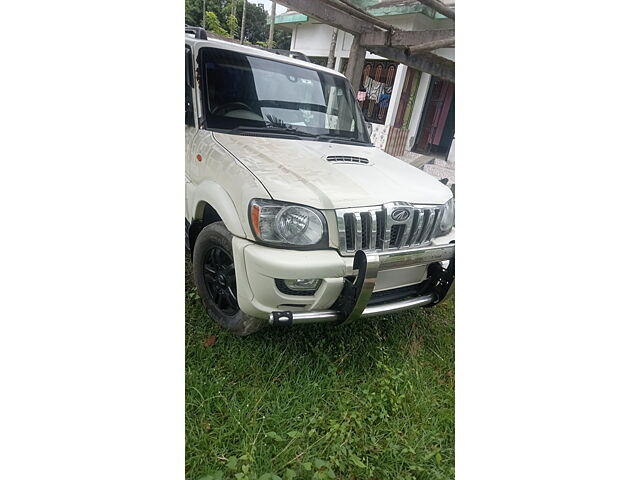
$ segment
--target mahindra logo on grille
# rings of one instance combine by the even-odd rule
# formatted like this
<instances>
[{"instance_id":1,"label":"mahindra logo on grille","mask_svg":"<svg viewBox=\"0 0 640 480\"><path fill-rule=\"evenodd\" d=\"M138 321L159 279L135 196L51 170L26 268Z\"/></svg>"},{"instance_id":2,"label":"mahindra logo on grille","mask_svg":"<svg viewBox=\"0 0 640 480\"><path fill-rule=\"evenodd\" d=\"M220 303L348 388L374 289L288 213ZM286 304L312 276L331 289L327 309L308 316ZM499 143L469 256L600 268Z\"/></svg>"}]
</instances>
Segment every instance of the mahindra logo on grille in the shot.
<instances>
[{"instance_id":1,"label":"mahindra logo on grille","mask_svg":"<svg viewBox=\"0 0 640 480\"><path fill-rule=\"evenodd\" d=\"M391 214L391 218L395 221L400 222L404 221L408 219L410 215L410 211L406 209L402 208L398 208L400 209L395 209Z\"/></svg>"}]
</instances>

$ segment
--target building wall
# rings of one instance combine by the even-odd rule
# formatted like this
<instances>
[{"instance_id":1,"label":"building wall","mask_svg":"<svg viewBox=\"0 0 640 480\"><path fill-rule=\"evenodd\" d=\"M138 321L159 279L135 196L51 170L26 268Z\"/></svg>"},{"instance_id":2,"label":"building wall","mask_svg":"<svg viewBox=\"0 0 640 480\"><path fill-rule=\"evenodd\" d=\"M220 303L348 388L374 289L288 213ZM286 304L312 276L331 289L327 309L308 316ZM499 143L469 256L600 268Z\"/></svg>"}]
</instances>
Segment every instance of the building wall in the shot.
<instances>
[{"instance_id":1,"label":"building wall","mask_svg":"<svg viewBox=\"0 0 640 480\"><path fill-rule=\"evenodd\" d=\"M437 55L448 59L452 61L455 61L455 48L443 48L435 50L432 52Z\"/></svg>"},{"instance_id":2,"label":"building wall","mask_svg":"<svg viewBox=\"0 0 640 480\"><path fill-rule=\"evenodd\" d=\"M311 57L324 57L328 56L333 27L311 20L295 25L292 33L291 50L299 51ZM384 125L373 124L372 141L379 148L385 147L389 130L395 119L399 103L399 99L406 75L407 67L403 65L399 65L394 83L394 87L386 120ZM382 20L399 28L416 31L421 30L448 29L454 28L454 22L449 19L433 19L424 15L414 13L410 14L381 17ZM406 149L411 149L416 138L431 76L423 72L421 78L412 112ZM353 36L339 29L336 45L334 70L339 71L341 65L349 57ZM455 48L444 48L433 52L455 62ZM384 59L367 51L366 58L371 59Z\"/></svg>"},{"instance_id":3,"label":"building wall","mask_svg":"<svg viewBox=\"0 0 640 480\"><path fill-rule=\"evenodd\" d=\"M401 92L405 81L408 68L405 64L399 64L397 69L393 87L393 93L390 102L386 118L385 125L390 126L394 124L398 110Z\"/></svg>"},{"instance_id":4,"label":"building wall","mask_svg":"<svg viewBox=\"0 0 640 480\"><path fill-rule=\"evenodd\" d=\"M387 125L372 123L371 142L377 147L381 149L385 147L390 126L387 123Z\"/></svg>"},{"instance_id":5,"label":"building wall","mask_svg":"<svg viewBox=\"0 0 640 480\"><path fill-rule=\"evenodd\" d=\"M301 52L309 56L319 56L324 57L328 56L329 49L333 28L329 25L306 22L308 23L298 24L294 30L296 35L292 35L291 48L289 49Z\"/></svg>"},{"instance_id":6,"label":"building wall","mask_svg":"<svg viewBox=\"0 0 640 480\"><path fill-rule=\"evenodd\" d=\"M454 165L455 161L455 138L454 138L451 145L447 159L447 161Z\"/></svg>"},{"instance_id":7,"label":"building wall","mask_svg":"<svg viewBox=\"0 0 640 480\"><path fill-rule=\"evenodd\" d=\"M291 50L299 51L309 56L327 56L328 54L333 28L327 25L312 21L296 24L293 30L291 46ZM423 29L421 25L426 23L419 18L425 16L412 14L410 15L397 15L389 17L384 17L383 21L400 28L408 30ZM353 39L352 35L339 29L336 47L336 57L348 57ZM367 51L367 58L378 59L384 58L373 54Z\"/></svg>"}]
</instances>

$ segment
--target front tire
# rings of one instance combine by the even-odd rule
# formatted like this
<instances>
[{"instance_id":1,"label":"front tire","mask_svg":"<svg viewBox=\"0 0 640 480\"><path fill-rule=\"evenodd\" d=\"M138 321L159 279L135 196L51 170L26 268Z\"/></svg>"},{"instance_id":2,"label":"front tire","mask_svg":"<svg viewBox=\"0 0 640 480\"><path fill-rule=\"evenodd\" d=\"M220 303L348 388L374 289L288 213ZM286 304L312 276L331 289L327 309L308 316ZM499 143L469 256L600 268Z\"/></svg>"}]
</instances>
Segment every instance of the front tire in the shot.
<instances>
[{"instance_id":1,"label":"front tire","mask_svg":"<svg viewBox=\"0 0 640 480\"><path fill-rule=\"evenodd\" d=\"M226 228L222 222L215 222L203 228L196 240L193 255L193 267L196 286L207 312L221 327L230 331L239 336L244 336L258 331L266 325L266 321L247 315L241 311L238 305L236 280L232 246L232 235Z\"/></svg>"}]
</instances>

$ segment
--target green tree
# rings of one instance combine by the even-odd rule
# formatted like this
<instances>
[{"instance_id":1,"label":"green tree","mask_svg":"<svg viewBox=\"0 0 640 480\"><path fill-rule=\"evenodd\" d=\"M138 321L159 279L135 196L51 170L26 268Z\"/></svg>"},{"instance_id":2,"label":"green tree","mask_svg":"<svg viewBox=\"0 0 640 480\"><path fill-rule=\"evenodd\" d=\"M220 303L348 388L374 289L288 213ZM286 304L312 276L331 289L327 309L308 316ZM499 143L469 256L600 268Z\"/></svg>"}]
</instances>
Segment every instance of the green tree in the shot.
<instances>
[{"instance_id":1,"label":"green tree","mask_svg":"<svg viewBox=\"0 0 640 480\"><path fill-rule=\"evenodd\" d=\"M193 26L202 26L202 2L191 0L185 0L185 24Z\"/></svg>"},{"instance_id":2,"label":"green tree","mask_svg":"<svg viewBox=\"0 0 640 480\"><path fill-rule=\"evenodd\" d=\"M221 35L228 36L228 32L223 28L219 20L217 15L213 12L207 11L205 15L206 23L205 30Z\"/></svg>"},{"instance_id":3,"label":"green tree","mask_svg":"<svg viewBox=\"0 0 640 480\"><path fill-rule=\"evenodd\" d=\"M245 37L248 42L255 44L260 41L264 42L268 40L268 33L267 12L262 8L247 1L247 11L245 21ZM238 2L237 7L237 17L241 19L242 17L243 3Z\"/></svg>"},{"instance_id":4,"label":"green tree","mask_svg":"<svg viewBox=\"0 0 640 480\"><path fill-rule=\"evenodd\" d=\"M225 31L224 35L233 36L235 27L235 36L239 36L240 28L239 21L242 17L243 4L243 0L204 0L205 4L205 11L210 12L215 14L218 20L218 24L213 23L212 26L216 28L219 23L221 29ZM250 43L265 42L268 38L268 33L267 12L260 6L247 2L247 13L245 21L245 39ZM201 26L208 29L209 25L203 25L203 0L185 0L185 23L194 26ZM278 43L278 31L277 30L275 36L276 46ZM235 7L235 20L231 19L232 15ZM224 30L224 26L228 27L228 32ZM213 32L218 33L216 30L209 30Z\"/></svg>"},{"instance_id":5,"label":"green tree","mask_svg":"<svg viewBox=\"0 0 640 480\"><path fill-rule=\"evenodd\" d=\"M189 25L196 26L205 27L202 22L203 20L203 0L185 0L185 23ZM226 15L223 14L223 10L230 1L228 0L205 0L204 10L207 12L214 12L222 24L226 24Z\"/></svg>"},{"instance_id":6,"label":"green tree","mask_svg":"<svg viewBox=\"0 0 640 480\"><path fill-rule=\"evenodd\" d=\"M226 23L228 28L229 34L232 38L236 38L236 37L239 33L239 26L237 18L234 15L230 14L227 18L227 19Z\"/></svg>"},{"instance_id":7,"label":"green tree","mask_svg":"<svg viewBox=\"0 0 640 480\"><path fill-rule=\"evenodd\" d=\"M276 28L274 32L274 48L288 50L290 49L292 33L289 31Z\"/></svg>"}]
</instances>

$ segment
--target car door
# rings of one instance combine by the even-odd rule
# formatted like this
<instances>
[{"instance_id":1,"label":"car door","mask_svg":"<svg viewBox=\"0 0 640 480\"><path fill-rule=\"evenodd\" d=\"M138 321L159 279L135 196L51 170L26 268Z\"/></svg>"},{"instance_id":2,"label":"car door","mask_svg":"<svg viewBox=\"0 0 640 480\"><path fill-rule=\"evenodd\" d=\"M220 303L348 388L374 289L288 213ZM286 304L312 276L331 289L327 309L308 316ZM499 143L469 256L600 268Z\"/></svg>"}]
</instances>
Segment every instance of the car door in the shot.
<instances>
[{"instance_id":1,"label":"car door","mask_svg":"<svg viewBox=\"0 0 640 480\"><path fill-rule=\"evenodd\" d=\"M185 45L185 184L185 206L187 214L190 210L189 202L194 186L192 182L193 174L193 143L198 130L197 113L196 103L193 53L190 45ZM189 221L188 215L185 215Z\"/></svg>"}]
</instances>

